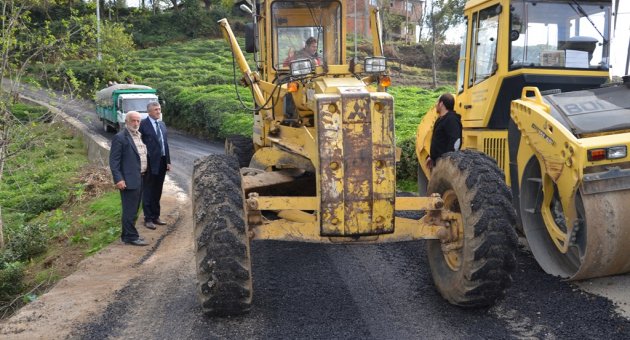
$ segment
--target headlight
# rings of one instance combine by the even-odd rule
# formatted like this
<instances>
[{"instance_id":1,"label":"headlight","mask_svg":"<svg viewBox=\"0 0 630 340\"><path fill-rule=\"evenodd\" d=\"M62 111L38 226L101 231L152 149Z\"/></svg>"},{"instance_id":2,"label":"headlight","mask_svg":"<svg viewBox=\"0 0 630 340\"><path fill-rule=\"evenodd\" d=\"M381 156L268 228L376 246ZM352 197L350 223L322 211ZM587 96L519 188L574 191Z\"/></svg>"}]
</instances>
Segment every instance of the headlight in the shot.
<instances>
[{"instance_id":1,"label":"headlight","mask_svg":"<svg viewBox=\"0 0 630 340\"><path fill-rule=\"evenodd\" d=\"M610 159L614 159L625 158L627 154L627 151L626 146L617 146L613 147L609 147L607 150L607 158Z\"/></svg>"},{"instance_id":2,"label":"headlight","mask_svg":"<svg viewBox=\"0 0 630 340\"><path fill-rule=\"evenodd\" d=\"M298 60L292 61L290 64L290 68L291 74L292 76L297 77L309 74L313 71L311 59L300 59Z\"/></svg>"},{"instance_id":3,"label":"headlight","mask_svg":"<svg viewBox=\"0 0 630 340\"><path fill-rule=\"evenodd\" d=\"M386 58L384 57L367 57L364 61L364 71L367 73L381 73L386 71Z\"/></svg>"}]
</instances>

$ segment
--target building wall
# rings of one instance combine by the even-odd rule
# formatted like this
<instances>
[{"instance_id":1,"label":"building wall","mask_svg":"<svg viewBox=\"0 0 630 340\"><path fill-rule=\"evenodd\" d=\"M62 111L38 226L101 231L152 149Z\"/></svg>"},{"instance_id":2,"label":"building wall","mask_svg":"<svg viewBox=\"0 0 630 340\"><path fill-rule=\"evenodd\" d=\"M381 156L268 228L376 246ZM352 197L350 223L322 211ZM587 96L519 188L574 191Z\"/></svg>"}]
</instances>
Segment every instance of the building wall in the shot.
<instances>
[{"instance_id":1,"label":"building wall","mask_svg":"<svg viewBox=\"0 0 630 340\"><path fill-rule=\"evenodd\" d=\"M355 27L357 28L357 33L367 37L371 37L370 26L370 6L378 5L382 11L387 11L391 14L402 16L404 23L406 19L410 24L417 23L422 15L424 0L349 0L347 10L347 28L349 33L353 32ZM404 39L404 27L400 27L396 32L390 32ZM408 39L415 42L415 29L408 31ZM356 6L356 19L355 16L355 4Z\"/></svg>"}]
</instances>

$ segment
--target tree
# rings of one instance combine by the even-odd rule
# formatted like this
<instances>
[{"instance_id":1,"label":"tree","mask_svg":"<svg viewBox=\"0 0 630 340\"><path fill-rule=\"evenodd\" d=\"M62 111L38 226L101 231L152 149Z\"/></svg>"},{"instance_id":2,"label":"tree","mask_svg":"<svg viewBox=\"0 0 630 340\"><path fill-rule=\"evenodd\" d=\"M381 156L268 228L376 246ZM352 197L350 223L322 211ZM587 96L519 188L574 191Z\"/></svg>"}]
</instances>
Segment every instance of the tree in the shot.
<instances>
[{"instance_id":1,"label":"tree","mask_svg":"<svg viewBox=\"0 0 630 340\"><path fill-rule=\"evenodd\" d=\"M463 9L465 4L465 0L428 0L425 6L424 23L428 31L428 45L431 50L432 60L432 81L433 87L437 87L437 70L439 63L439 53L441 48L444 44L447 30L461 22L463 18Z\"/></svg>"},{"instance_id":2,"label":"tree","mask_svg":"<svg viewBox=\"0 0 630 340\"><path fill-rule=\"evenodd\" d=\"M6 160L17 152L21 148L8 148L14 140L13 130L19 124L23 124L12 113L11 108L18 98L19 83L29 66L36 61L45 62L55 62L65 58L80 55L86 48L86 43L91 35L93 24L84 18L77 17L75 11L71 8L72 15L68 18L54 21L46 20L34 22L31 15L31 10L38 8L45 8L54 3L54 0L1 0L0 5L0 51L1 55L0 74L0 185L2 181ZM4 248L4 227L1 206L0 209L0 248ZM31 142L22 136L21 140Z\"/></svg>"}]
</instances>

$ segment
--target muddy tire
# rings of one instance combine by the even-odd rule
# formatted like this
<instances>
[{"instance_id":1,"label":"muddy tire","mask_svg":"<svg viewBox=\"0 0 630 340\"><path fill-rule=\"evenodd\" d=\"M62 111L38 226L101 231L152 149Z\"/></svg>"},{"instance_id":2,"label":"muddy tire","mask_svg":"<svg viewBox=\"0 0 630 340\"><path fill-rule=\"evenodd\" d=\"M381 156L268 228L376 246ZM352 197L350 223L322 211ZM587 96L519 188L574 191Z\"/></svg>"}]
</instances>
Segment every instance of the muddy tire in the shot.
<instances>
[{"instance_id":1,"label":"muddy tire","mask_svg":"<svg viewBox=\"0 0 630 340\"><path fill-rule=\"evenodd\" d=\"M193 218L196 256L197 291L204 313L211 316L227 316L243 314L250 310L252 299L252 284L250 244L247 232L242 188L238 162L234 157L223 155L211 155L205 158L197 160L194 165L192 186Z\"/></svg>"},{"instance_id":2,"label":"muddy tire","mask_svg":"<svg viewBox=\"0 0 630 340\"><path fill-rule=\"evenodd\" d=\"M516 266L515 254L517 246L517 236L515 231L516 215L511 203L511 193L504 181L503 174L492 159L483 154L473 151L466 151L447 153L440 158L432 172L428 187L428 192L451 196L445 202L445 209L461 213L463 222L463 245L456 254L443 252L440 240L431 240L427 242L427 252L434 282L440 294L452 304L464 307L483 307L493 305L497 299L502 298L512 282L512 274Z\"/></svg>"},{"instance_id":3,"label":"muddy tire","mask_svg":"<svg viewBox=\"0 0 630 340\"><path fill-rule=\"evenodd\" d=\"M254 153L254 146L251 138L240 135L231 135L226 138L225 143L225 154L235 156L238 160L240 167L248 167L250 163L252 157Z\"/></svg>"}]
</instances>

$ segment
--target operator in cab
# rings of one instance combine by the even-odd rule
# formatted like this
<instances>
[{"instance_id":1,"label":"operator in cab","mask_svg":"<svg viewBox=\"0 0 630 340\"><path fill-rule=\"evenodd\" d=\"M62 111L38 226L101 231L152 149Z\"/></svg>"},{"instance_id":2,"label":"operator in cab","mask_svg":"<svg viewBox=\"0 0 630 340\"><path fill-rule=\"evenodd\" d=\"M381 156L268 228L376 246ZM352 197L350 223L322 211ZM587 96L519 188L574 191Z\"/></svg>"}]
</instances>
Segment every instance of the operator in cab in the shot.
<instances>
[{"instance_id":1,"label":"operator in cab","mask_svg":"<svg viewBox=\"0 0 630 340\"><path fill-rule=\"evenodd\" d=\"M461 116L454 111L454 96L448 92L440 96L435 107L439 115L434 127L431 142L430 155L426 160L426 165L430 170L434 167L437 160L445 153L459 150L462 143L462 131Z\"/></svg>"},{"instance_id":2,"label":"operator in cab","mask_svg":"<svg viewBox=\"0 0 630 340\"><path fill-rule=\"evenodd\" d=\"M291 49L288 56L283 63L284 66L288 66L292 60L304 59L307 58L313 60L314 65L317 66L321 65L321 63L317 53L318 48L318 44L317 39L313 37L309 37L306 41L304 46L305 47L294 53Z\"/></svg>"}]
</instances>

